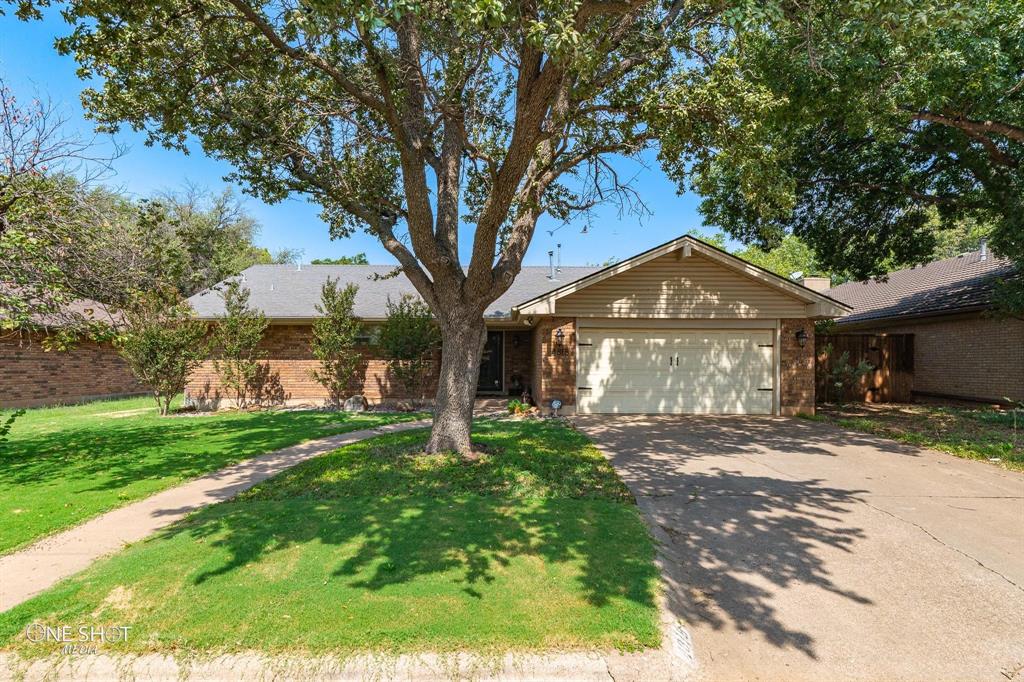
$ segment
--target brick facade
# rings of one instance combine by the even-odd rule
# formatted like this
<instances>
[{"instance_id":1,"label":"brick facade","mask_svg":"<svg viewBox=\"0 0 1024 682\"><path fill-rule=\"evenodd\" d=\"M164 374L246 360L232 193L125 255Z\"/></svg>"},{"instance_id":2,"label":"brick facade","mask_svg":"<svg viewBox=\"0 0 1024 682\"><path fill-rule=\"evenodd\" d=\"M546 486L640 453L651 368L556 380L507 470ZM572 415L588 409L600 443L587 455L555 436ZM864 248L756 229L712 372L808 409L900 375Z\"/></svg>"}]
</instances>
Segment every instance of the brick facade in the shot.
<instances>
[{"instance_id":1,"label":"brick facade","mask_svg":"<svg viewBox=\"0 0 1024 682\"><path fill-rule=\"evenodd\" d=\"M504 333L504 376L506 392L513 396L516 379L524 387L529 387L536 404L546 407L552 399L559 398L570 411L575 406L577 337L575 318L540 318L533 330L509 330ZM267 369L263 402L274 404L322 403L327 396L326 391L309 374L317 365L310 352L311 328L307 325L271 325L262 345L267 354L265 362ZM814 413L814 322L806 319L783 319L781 335L781 414ZM390 375L386 360L382 359L375 346L363 346L364 359L351 386L350 393L364 395L372 405L410 398ZM226 399L211 361L205 363L191 378L186 391L188 397L202 405L218 404ZM432 399L436 386L436 374L424 388L423 395ZM806 331L809 337L802 349L794 336L798 328ZM563 333L562 343L557 342L556 333L560 328Z\"/></svg>"},{"instance_id":2,"label":"brick facade","mask_svg":"<svg viewBox=\"0 0 1024 682\"><path fill-rule=\"evenodd\" d=\"M781 319L780 337L780 372L781 376L780 395L780 411L782 415L815 414L815 359L814 324L811 319ZM808 335L803 347L798 343L797 332L802 329Z\"/></svg>"},{"instance_id":3,"label":"brick facade","mask_svg":"<svg viewBox=\"0 0 1024 682\"><path fill-rule=\"evenodd\" d=\"M856 333L914 334L914 393L998 402L1007 397L1016 400L1024 400L1024 321L1013 319L997 319L980 315L937 318L912 323L856 329Z\"/></svg>"},{"instance_id":4,"label":"brick facade","mask_svg":"<svg viewBox=\"0 0 1024 682\"><path fill-rule=\"evenodd\" d=\"M532 349L533 359L533 396L538 405L546 408L552 399L560 399L565 406L574 406L576 389L576 327L574 318L541 318L534 329ZM560 328L564 335L560 345L556 338L556 333Z\"/></svg>"},{"instance_id":5,"label":"brick facade","mask_svg":"<svg viewBox=\"0 0 1024 682\"><path fill-rule=\"evenodd\" d=\"M265 377L259 388L258 401L264 404L321 404L328 396L326 389L312 378L310 372L320 365L313 357L310 345L312 330L310 325L270 325L260 347L265 351ZM404 400L422 397L408 394L404 387L392 377L387 361L382 358L375 346L367 345L360 348L363 358L350 385L350 395L361 394L373 405L390 400ZM204 407L231 403L221 385L212 360L207 361L192 375L186 388L186 398ZM422 396L432 397L436 389L436 360L435 369L430 379L422 388Z\"/></svg>"},{"instance_id":6,"label":"brick facade","mask_svg":"<svg viewBox=\"0 0 1024 682\"><path fill-rule=\"evenodd\" d=\"M0 338L0 407L4 408L40 406L83 402L88 400L145 394L148 390L137 381L127 365L109 343L81 342L69 351L45 351L42 345L44 335L37 333L20 338L15 335Z\"/></svg>"}]
</instances>

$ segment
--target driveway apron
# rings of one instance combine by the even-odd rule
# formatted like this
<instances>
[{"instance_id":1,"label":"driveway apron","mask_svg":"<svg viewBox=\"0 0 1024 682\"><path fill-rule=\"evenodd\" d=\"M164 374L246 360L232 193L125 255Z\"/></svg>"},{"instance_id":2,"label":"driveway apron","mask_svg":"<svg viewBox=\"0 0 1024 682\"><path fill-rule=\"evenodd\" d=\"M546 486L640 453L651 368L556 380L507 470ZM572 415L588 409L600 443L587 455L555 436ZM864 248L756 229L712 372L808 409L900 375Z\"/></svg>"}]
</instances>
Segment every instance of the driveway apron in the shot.
<instances>
[{"instance_id":1,"label":"driveway apron","mask_svg":"<svg viewBox=\"0 0 1024 682\"><path fill-rule=\"evenodd\" d=\"M1024 474L806 420L768 417L666 416L589 416L576 418L577 426L603 449L634 494L661 546L669 610L691 634L700 678L712 680L1024 680Z\"/></svg>"}]
</instances>

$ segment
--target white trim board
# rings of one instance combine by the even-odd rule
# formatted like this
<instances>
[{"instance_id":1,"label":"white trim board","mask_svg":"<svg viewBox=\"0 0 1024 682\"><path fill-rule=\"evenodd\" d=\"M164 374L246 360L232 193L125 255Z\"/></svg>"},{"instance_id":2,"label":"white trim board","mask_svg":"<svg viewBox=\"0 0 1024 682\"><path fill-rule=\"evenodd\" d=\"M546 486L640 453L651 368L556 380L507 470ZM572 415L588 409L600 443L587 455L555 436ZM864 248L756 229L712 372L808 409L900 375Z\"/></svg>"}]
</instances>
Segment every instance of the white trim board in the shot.
<instances>
[{"instance_id":1,"label":"white trim board","mask_svg":"<svg viewBox=\"0 0 1024 682\"><path fill-rule=\"evenodd\" d=\"M850 312L851 308L827 296L753 265L689 235L685 235L664 244L530 300L512 308L512 319L532 315L556 315L556 300L670 253L677 252L680 260L696 253L734 271L738 274L781 291L785 294L806 303L806 317L838 317Z\"/></svg>"}]
</instances>

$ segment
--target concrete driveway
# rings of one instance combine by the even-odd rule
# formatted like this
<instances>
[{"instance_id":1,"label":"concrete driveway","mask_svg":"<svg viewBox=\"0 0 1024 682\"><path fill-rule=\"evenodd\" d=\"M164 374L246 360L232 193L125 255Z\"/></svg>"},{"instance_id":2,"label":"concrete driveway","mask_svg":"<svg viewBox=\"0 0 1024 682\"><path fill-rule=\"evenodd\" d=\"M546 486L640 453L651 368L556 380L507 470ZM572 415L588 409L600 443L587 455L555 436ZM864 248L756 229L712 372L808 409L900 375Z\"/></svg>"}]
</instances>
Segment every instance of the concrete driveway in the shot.
<instances>
[{"instance_id":1,"label":"concrete driveway","mask_svg":"<svg viewBox=\"0 0 1024 682\"><path fill-rule=\"evenodd\" d=\"M1024 475L805 420L780 418L595 416L576 418L577 425L604 449L632 491L663 547L662 564L668 586L667 605L691 634L700 678L712 680L1024 680Z\"/></svg>"}]
</instances>

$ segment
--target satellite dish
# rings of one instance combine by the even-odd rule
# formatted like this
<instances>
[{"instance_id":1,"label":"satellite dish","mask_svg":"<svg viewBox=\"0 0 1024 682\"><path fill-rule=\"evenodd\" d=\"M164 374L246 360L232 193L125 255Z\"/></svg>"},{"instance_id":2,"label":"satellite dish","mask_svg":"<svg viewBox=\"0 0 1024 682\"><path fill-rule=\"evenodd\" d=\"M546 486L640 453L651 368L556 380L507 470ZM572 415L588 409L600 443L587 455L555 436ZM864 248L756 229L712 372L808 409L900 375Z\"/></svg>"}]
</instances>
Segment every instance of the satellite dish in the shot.
<instances>
[{"instance_id":1,"label":"satellite dish","mask_svg":"<svg viewBox=\"0 0 1024 682\"><path fill-rule=\"evenodd\" d=\"M794 280L798 280L802 278L803 278L804 274L803 271L796 271L792 273L791 272L790 279Z\"/></svg>"}]
</instances>

